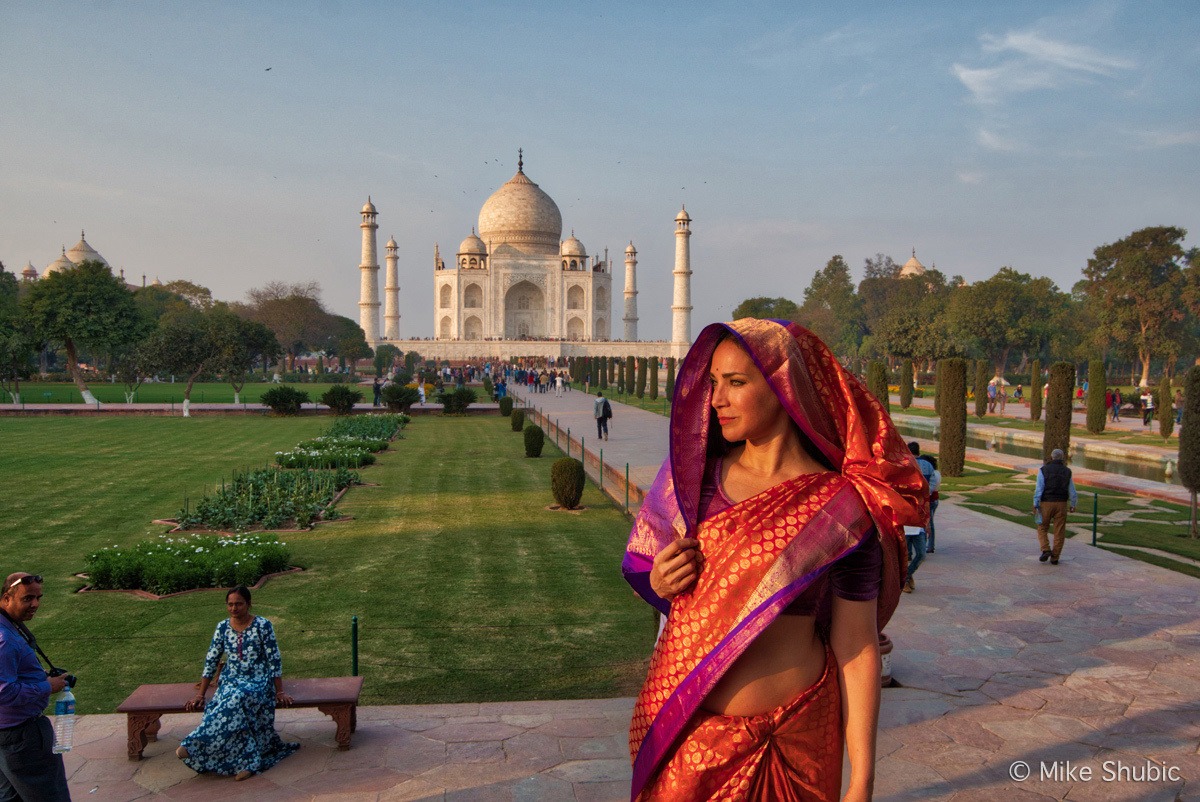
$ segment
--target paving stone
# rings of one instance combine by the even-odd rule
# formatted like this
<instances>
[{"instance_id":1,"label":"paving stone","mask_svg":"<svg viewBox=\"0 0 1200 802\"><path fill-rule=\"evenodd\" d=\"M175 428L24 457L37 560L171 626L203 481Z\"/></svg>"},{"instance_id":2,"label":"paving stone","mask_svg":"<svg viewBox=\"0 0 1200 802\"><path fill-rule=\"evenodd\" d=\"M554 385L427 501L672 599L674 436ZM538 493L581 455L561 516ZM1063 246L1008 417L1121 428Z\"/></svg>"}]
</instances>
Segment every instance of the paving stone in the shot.
<instances>
[{"instance_id":1,"label":"paving stone","mask_svg":"<svg viewBox=\"0 0 1200 802\"><path fill-rule=\"evenodd\" d=\"M481 723L459 722L453 720L438 728L425 731L421 734L428 739L450 742L489 740L500 741L522 733L525 729L500 722L490 723Z\"/></svg>"},{"instance_id":2,"label":"paving stone","mask_svg":"<svg viewBox=\"0 0 1200 802\"><path fill-rule=\"evenodd\" d=\"M614 781L630 778L633 774L630 762L625 759L600 759L598 760L579 760L563 762L549 772L553 775L573 783L601 782Z\"/></svg>"},{"instance_id":3,"label":"paving stone","mask_svg":"<svg viewBox=\"0 0 1200 802\"><path fill-rule=\"evenodd\" d=\"M610 782L576 783L573 787L575 802L627 802L630 795L630 781L612 781Z\"/></svg>"},{"instance_id":4,"label":"paving stone","mask_svg":"<svg viewBox=\"0 0 1200 802\"><path fill-rule=\"evenodd\" d=\"M503 762L506 756L501 741L471 741L469 742L456 742L448 743L446 758L450 763L476 763Z\"/></svg>"}]
</instances>

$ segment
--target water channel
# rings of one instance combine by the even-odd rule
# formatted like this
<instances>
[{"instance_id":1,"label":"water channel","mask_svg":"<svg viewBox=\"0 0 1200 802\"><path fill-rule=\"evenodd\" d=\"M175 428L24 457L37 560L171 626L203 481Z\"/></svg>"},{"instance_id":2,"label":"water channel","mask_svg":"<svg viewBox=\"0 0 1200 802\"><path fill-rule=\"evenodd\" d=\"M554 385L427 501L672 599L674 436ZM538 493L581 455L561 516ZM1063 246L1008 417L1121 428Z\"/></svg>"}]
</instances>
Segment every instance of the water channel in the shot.
<instances>
[{"instance_id":1,"label":"water channel","mask_svg":"<svg viewBox=\"0 0 1200 802\"><path fill-rule=\"evenodd\" d=\"M1180 485L1178 470L1174 470L1170 478L1166 477L1163 462L1128 461L1105 455L1090 455L1077 450L1068 463L1074 466L1173 485ZM1040 462L1042 458L1042 450L1040 446L997 440L997 446L993 449L989 440L982 436L973 434L968 430L966 444L968 448L991 450ZM897 421L897 429L906 437L931 438L932 428L915 426Z\"/></svg>"}]
</instances>

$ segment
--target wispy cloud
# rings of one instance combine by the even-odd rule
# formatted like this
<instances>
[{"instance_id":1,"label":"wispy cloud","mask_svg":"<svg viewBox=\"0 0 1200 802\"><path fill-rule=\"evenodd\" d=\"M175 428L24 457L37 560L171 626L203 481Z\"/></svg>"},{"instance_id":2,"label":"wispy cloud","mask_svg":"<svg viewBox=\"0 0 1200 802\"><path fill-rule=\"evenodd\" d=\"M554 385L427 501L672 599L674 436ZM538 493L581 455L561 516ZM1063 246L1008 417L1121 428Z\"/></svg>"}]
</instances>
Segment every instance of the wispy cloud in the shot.
<instances>
[{"instance_id":1,"label":"wispy cloud","mask_svg":"<svg viewBox=\"0 0 1200 802\"><path fill-rule=\"evenodd\" d=\"M1137 130L1128 132L1142 148L1151 149L1193 145L1200 144L1200 128L1190 130Z\"/></svg>"},{"instance_id":2,"label":"wispy cloud","mask_svg":"<svg viewBox=\"0 0 1200 802\"><path fill-rule=\"evenodd\" d=\"M1055 89L1092 80L1098 77L1109 77L1136 66L1136 62L1119 56L1106 54L1092 47L1059 40L1034 31L1011 31L1001 36L986 34L980 37L980 59L995 62L984 66L971 66L955 62L951 71L968 90L976 101L983 104L994 104L1009 96L1042 89Z\"/></svg>"},{"instance_id":3,"label":"wispy cloud","mask_svg":"<svg viewBox=\"0 0 1200 802\"><path fill-rule=\"evenodd\" d=\"M982 183L985 177L984 173L980 171L961 170L957 172L957 177L960 182L970 185L977 185Z\"/></svg>"},{"instance_id":4,"label":"wispy cloud","mask_svg":"<svg viewBox=\"0 0 1200 802\"><path fill-rule=\"evenodd\" d=\"M982 128L978 131L977 138L980 145L990 150L1006 152L1015 151L1019 149L1018 143L1014 140L1002 136L986 128Z\"/></svg>"}]
</instances>

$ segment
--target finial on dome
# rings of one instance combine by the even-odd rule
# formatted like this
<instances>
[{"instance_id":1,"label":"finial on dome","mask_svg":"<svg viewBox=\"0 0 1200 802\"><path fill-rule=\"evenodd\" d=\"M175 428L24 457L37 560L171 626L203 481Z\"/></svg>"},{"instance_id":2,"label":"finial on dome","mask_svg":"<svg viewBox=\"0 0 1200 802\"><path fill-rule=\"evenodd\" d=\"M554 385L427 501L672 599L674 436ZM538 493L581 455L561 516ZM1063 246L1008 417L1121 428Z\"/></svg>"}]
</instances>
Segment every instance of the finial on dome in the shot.
<instances>
[{"instance_id":1,"label":"finial on dome","mask_svg":"<svg viewBox=\"0 0 1200 802\"><path fill-rule=\"evenodd\" d=\"M61 246L62 254L64 257L65 255L65 245L63 245Z\"/></svg>"},{"instance_id":2,"label":"finial on dome","mask_svg":"<svg viewBox=\"0 0 1200 802\"><path fill-rule=\"evenodd\" d=\"M915 258L915 247L913 247L912 250L912 257Z\"/></svg>"},{"instance_id":3,"label":"finial on dome","mask_svg":"<svg viewBox=\"0 0 1200 802\"><path fill-rule=\"evenodd\" d=\"M85 239L85 231L81 229L81 240Z\"/></svg>"},{"instance_id":4,"label":"finial on dome","mask_svg":"<svg viewBox=\"0 0 1200 802\"><path fill-rule=\"evenodd\" d=\"M518 172L523 174L523 149L519 147L518 152Z\"/></svg>"}]
</instances>

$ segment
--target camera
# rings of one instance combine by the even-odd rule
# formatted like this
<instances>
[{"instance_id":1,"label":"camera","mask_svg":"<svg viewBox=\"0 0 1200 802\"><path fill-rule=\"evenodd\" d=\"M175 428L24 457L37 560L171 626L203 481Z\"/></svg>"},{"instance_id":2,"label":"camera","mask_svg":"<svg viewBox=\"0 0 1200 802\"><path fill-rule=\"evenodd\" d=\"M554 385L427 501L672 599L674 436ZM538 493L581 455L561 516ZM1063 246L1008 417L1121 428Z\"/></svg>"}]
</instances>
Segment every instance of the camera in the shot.
<instances>
[{"instance_id":1,"label":"camera","mask_svg":"<svg viewBox=\"0 0 1200 802\"><path fill-rule=\"evenodd\" d=\"M47 672L49 677L63 677L67 687L72 689L76 686L77 678L75 675L67 673L65 669L58 668L56 667Z\"/></svg>"}]
</instances>

